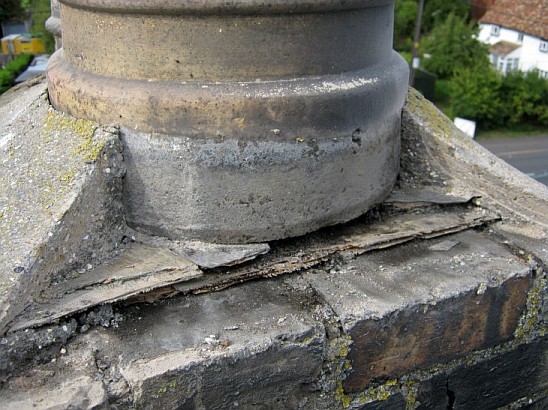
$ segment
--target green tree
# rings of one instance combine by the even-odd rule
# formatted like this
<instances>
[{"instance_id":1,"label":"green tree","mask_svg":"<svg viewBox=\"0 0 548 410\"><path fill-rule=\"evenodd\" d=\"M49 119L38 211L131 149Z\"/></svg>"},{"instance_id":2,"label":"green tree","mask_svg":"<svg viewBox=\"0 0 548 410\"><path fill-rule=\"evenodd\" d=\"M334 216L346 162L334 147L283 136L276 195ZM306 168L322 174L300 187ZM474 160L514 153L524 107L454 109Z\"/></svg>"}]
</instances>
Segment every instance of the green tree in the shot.
<instances>
[{"instance_id":1,"label":"green tree","mask_svg":"<svg viewBox=\"0 0 548 410\"><path fill-rule=\"evenodd\" d=\"M527 73L523 73L518 71L513 71L505 76L502 82L501 90L501 98L503 98L509 109L509 116L508 121L510 124L531 123L535 123L543 125L548 125L548 80L540 77L538 71L532 71Z\"/></svg>"},{"instance_id":2,"label":"green tree","mask_svg":"<svg viewBox=\"0 0 548 410\"><path fill-rule=\"evenodd\" d=\"M401 50L410 49L417 12L418 8L418 4L416 0L396 0L395 5L394 28L394 49Z\"/></svg>"},{"instance_id":3,"label":"green tree","mask_svg":"<svg viewBox=\"0 0 548 410\"><path fill-rule=\"evenodd\" d=\"M434 27L430 35L426 37L423 43L422 51L431 55L429 59L424 59L424 65L426 69L436 74L441 78L448 78L453 77L454 73L466 67L489 67L489 63L487 47L476 39L478 29L476 24L472 22L468 22L462 17L450 13L442 24Z\"/></svg>"},{"instance_id":4,"label":"green tree","mask_svg":"<svg viewBox=\"0 0 548 410\"><path fill-rule=\"evenodd\" d=\"M443 23L450 14L452 14L462 19L467 22L469 22L471 17L471 7L469 2L459 0L455 1L441 0L427 0L425 1L422 25L422 33L430 33L435 27Z\"/></svg>"},{"instance_id":5,"label":"green tree","mask_svg":"<svg viewBox=\"0 0 548 410\"><path fill-rule=\"evenodd\" d=\"M14 81L18 74L20 74L28 66L32 59L32 55L24 54L17 57L12 61L8 63L2 68L0 70L0 95L6 91L14 85Z\"/></svg>"},{"instance_id":6,"label":"green tree","mask_svg":"<svg viewBox=\"0 0 548 410\"><path fill-rule=\"evenodd\" d=\"M454 74L450 82L451 111L453 115L477 121L480 128L485 129L489 129L504 124L508 116L508 104L501 96L501 92L503 81L502 75L489 66L482 68L459 68Z\"/></svg>"},{"instance_id":7,"label":"green tree","mask_svg":"<svg viewBox=\"0 0 548 410\"><path fill-rule=\"evenodd\" d=\"M21 6L20 0L2 0L0 3L0 22L10 19L23 16L24 12Z\"/></svg>"}]
</instances>

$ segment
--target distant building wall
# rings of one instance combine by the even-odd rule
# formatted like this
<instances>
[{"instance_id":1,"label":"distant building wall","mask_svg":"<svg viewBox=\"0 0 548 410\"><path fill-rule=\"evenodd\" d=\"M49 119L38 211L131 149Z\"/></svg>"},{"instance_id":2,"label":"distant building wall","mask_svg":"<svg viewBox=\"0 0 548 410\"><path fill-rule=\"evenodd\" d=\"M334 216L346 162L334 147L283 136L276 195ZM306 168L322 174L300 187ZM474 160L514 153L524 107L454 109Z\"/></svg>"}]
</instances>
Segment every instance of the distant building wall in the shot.
<instances>
[{"instance_id":1,"label":"distant building wall","mask_svg":"<svg viewBox=\"0 0 548 410\"><path fill-rule=\"evenodd\" d=\"M491 46L503 41L514 43L521 46L517 50L505 57L508 58L519 58L518 69L525 72L538 69L544 78L548 78L548 41L516 30L510 29L493 24L482 23L480 26L479 40ZM500 69L500 60L498 60L491 54L491 59L492 63L497 64L496 67L500 71L506 72L506 64L504 69Z\"/></svg>"},{"instance_id":2,"label":"distant building wall","mask_svg":"<svg viewBox=\"0 0 548 410\"><path fill-rule=\"evenodd\" d=\"M2 37L15 34L23 34L29 32L31 27L31 21L10 20L12 21L5 21L1 23Z\"/></svg>"}]
</instances>

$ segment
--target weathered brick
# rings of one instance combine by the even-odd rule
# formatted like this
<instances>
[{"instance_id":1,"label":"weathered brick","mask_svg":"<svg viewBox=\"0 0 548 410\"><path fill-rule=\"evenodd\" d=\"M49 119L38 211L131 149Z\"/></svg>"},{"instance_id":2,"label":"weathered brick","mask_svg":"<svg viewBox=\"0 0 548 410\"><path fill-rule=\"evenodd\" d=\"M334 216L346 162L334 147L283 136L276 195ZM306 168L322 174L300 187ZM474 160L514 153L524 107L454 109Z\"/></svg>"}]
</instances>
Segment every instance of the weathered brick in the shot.
<instances>
[{"instance_id":1,"label":"weathered brick","mask_svg":"<svg viewBox=\"0 0 548 410\"><path fill-rule=\"evenodd\" d=\"M421 383L419 389L417 397L418 409L489 409L501 407L522 398L530 397L548 388L548 377L546 365L546 338L531 344L520 345L516 349L478 362L472 365L462 365L449 372L443 372Z\"/></svg>"},{"instance_id":2,"label":"weathered brick","mask_svg":"<svg viewBox=\"0 0 548 410\"><path fill-rule=\"evenodd\" d=\"M310 313L308 303L315 303L304 293L292 292L280 281L249 283L220 292L194 297L176 297L162 305L142 307L128 316L115 332L117 336L110 346L117 351L116 356L121 358L120 371L132 390L134 403L137 408L188 409L196 408L219 409L237 407L294 409L311 391L311 385L319 376L324 358L325 328Z\"/></svg>"},{"instance_id":3,"label":"weathered brick","mask_svg":"<svg viewBox=\"0 0 548 410\"><path fill-rule=\"evenodd\" d=\"M346 380L344 386L346 391L353 392L363 390L372 379L381 379L400 376L416 369L423 369L438 363L444 363L456 358L463 357L469 352L494 346L510 339L526 304L527 292L531 283L531 276L510 278L499 286L485 289L483 293L474 290L439 302L434 306L422 304L413 306L403 311L398 311L380 320L366 320L359 323L353 328L350 334L353 344L348 357L352 362L353 371Z\"/></svg>"}]
</instances>

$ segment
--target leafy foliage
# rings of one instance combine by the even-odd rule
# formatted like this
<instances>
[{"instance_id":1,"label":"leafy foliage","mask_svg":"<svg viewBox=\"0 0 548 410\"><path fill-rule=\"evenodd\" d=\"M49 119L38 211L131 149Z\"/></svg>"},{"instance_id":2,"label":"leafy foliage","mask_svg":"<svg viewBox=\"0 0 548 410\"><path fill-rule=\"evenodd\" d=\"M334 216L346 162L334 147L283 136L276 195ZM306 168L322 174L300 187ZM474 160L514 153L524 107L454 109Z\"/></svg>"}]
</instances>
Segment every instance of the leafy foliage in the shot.
<instances>
[{"instance_id":1,"label":"leafy foliage","mask_svg":"<svg viewBox=\"0 0 548 410\"><path fill-rule=\"evenodd\" d=\"M462 69L468 67L489 67L489 63L487 47L476 39L478 30L476 24L472 22L468 22L463 18L451 13L450 13L442 24L436 26L425 40L423 50L432 56L428 59L424 59L424 65L426 69L436 74L441 78L450 78L457 72Z\"/></svg>"},{"instance_id":2,"label":"leafy foliage","mask_svg":"<svg viewBox=\"0 0 548 410\"><path fill-rule=\"evenodd\" d=\"M14 18L23 16L24 14L21 4L20 0L2 0L0 3L0 22Z\"/></svg>"},{"instance_id":3,"label":"leafy foliage","mask_svg":"<svg viewBox=\"0 0 548 410\"><path fill-rule=\"evenodd\" d=\"M395 4L394 39L394 47L399 50L410 50L418 7L417 0L396 0Z\"/></svg>"},{"instance_id":4,"label":"leafy foliage","mask_svg":"<svg viewBox=\"0 0 548 410\"><path fill-rule=\"evenodd\" d=\"M466 22L470 21L470 16L471 12L470 5L463 1L431 0L425 1L424 10L421 27L422 34L428 35L434 28L444 22L448 15L452 14L461 18ZM411 51L413 34L418 10L418 0L395 0L395 7L394 34L394 48L399 51Z\"/></svg>"},{"instance_id":5,"label":"leafy foliage","mask_svg":"<svg viewBox=\"0 0 548 410\"><path fill-rule=\"evenodd\" d=\"M502 75L492 69L489 66L484 69L461 68L455 72L451 80L450 92L451 100L451 111L453 115L475 120L485 129L492 128L503 124L505 115L506 108L504 102L500 97L500 90L502 86Z\"/></svg>"},{"instance_id":6,"label":"leafy foliage","mask_svg":"<svg viewBox=\"0 0 548 410\"><path fill-rule=\"evenodd\" d=\"M466 22L469 22L471 17L471 8L469 2L463 1L431 0L427 0L425 1L422 25L422 31L425 33L429 33L436 27L443 23L450 14L451 14Z\"/></svg>"},{"instance_id":7,"label":"leafy foliage","mask_svg":"<svg viewBox=\"0 0 548 410\"><path fill-rule=\"evenodd\" d=\"M534 71L526 74L519 72L512 72L505 76L489 66L485 69L471 68L465 68L458 70L450 81L449 93L450 97L450 110L452 115L476 120L480 128L484 130L502 126L527 123L541 125L548 125L548 80L541 78L538 72Z\"/></svg>"},{"instance_id":8,"label":"leafy foliage","mask_svg":"<svg viewBox=\"0 0 548 410\"><path fill-rule=\"evenodd\" d=\"M468 1L426 0L421 29L423 37L419 52L430 54L430 58L423 58L422 63L425 68L437 75L435 100L437 105L450 117L459 116L477 121L479 128L484 130L525 124L548 125L548 80L540 78L537 71L526 74L515 72L510 73L504 76L492 68L488 56L488 47L477 40L478 28L476 23L471 20L471 8ZM395 9L394 47L410 62L410 52L413 43L412 39L418 6L418 0L395 0Z\"/></svg>"},{"instance_id":9,"label":"leafy foliage","mask_svg":"<svg viewBox=\"0 0 548 410\"><path fill-rule=\"evenodd\" d=\"M526 73L517 71L513 71L505 76L501 89L501 96L505 98L509 105L510 109L508 120L509 124L519 124L524 122L533 123L544 125L548 125L548 80L541 78L537 70Z\"/></svg>"},{"instance_id":10,"label":"leafy foliage","mask_svg":"<svg viewBox=\"0 0 548 410\"><path fill-rule=\"evenodd\" d=\"M16 76L23 71L30 63L33 57L33 56L28 54L24 54L17 57L12 61L4 66L0 71L0 94L6 91L13 86Z\"/></svg>"}]
</instances>

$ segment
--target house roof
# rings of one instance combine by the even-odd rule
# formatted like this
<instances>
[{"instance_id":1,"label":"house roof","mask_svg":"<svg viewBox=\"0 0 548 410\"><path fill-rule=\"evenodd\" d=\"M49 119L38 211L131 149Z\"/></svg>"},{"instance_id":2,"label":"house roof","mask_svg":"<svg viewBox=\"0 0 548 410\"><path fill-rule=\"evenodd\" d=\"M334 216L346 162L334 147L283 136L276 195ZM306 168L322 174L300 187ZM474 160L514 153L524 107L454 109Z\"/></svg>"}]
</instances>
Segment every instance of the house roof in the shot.
<instances>
[{"instance_id":1,"label":"house roof","mask_svg":"<svg viewBox=\"0 0 548 410\"><path fill-rule=\"evenodd\" d=\"M501 56L505 56L511 53L521 46L518 44L506 41L499 41L499 42L490 47L491 53Z\"/></svg>"},{"instance_id":2,"label":"house roof","mask_svg":"<svg viewBox=\"0 0 548 410\"><path fill-rule=\"evenodd\" d=\"M547 0L495 0L480 20L481 23L489 23L498 25L515 30L544 39L548 39L548 25Z\"/></svg>"}]
</instances>

